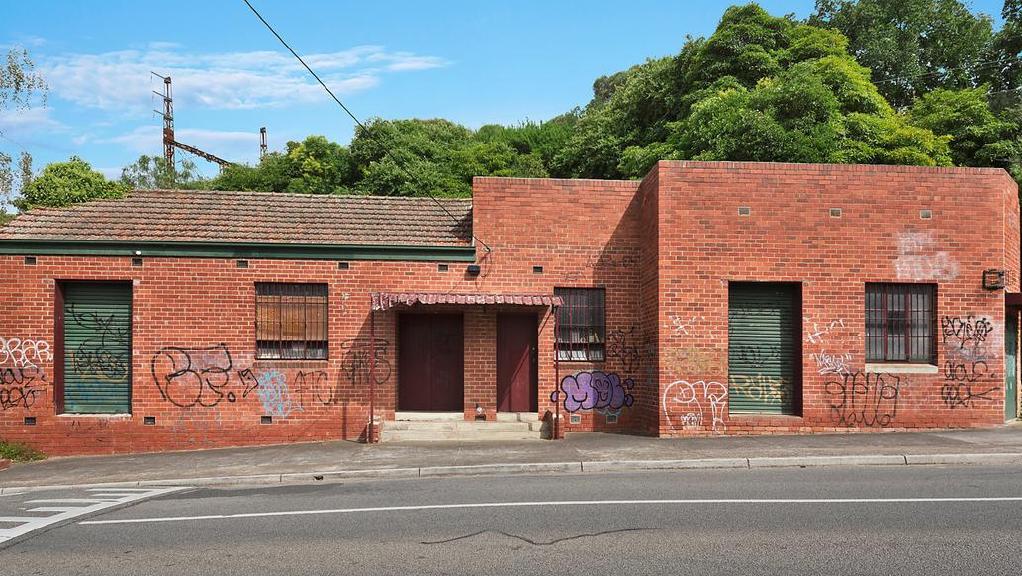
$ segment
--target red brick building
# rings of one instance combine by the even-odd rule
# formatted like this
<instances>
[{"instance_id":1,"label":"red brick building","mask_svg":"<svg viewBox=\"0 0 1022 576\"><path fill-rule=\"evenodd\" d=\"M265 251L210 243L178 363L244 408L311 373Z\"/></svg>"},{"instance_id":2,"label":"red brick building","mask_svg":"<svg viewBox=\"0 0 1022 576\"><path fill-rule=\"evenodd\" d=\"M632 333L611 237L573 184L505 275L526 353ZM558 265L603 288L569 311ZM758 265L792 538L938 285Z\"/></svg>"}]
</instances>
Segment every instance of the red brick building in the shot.
<instances>
[{"instance_id":1,"label":"red brick building","mask_svg":"<svg viewBox=\"0 0 1022 576\"><path fill-rule=\"evenodd\" d=\"M1019 205L1016 184L1003 170L869 166L662 162L642 181L477 178L472 201L217 192L137 191L122 199L27 212L0 232L0 373L0 439L23 441L55 454L162 450L341 438L366 439L372 421L383 439L408 437L416 428L446 437L489 435L496 438L547 433L597 430L660 436L993 426L1015 417L1018 406Z\"/></svg>"}]
</instances>

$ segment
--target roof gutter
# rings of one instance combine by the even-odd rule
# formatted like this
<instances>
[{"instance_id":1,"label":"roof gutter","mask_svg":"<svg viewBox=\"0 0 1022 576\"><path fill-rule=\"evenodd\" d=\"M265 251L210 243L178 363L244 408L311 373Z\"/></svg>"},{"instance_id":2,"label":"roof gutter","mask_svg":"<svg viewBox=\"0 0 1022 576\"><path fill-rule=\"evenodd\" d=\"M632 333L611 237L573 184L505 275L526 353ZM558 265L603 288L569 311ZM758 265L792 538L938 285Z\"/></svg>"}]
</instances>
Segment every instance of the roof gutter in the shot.
<instances>
[{"instance_id":1,"label":"roof gutter","mask_svg":"<svg viewBox=\"0 0 1022 576\"><path fill-rule=\"evenodd\" d=\"M349 244L313 244L250 242L219 242L96 240L77 241L40 239L26 240L0 240L0 255L121 256L215 258L279 259L310 260L363 260L475 262L475 248L471 246L436 246Z\"/></svg>"}]
</instances>

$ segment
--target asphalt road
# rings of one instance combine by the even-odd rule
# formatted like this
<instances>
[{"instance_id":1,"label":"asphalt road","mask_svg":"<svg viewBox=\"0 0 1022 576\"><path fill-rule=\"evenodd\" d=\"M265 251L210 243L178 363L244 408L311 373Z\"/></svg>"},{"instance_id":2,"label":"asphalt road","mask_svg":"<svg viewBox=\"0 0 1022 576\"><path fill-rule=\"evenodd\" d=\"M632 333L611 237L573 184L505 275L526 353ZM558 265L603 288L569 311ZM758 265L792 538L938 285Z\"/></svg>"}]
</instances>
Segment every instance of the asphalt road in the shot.
<instances>
[{"instance_id":1,"label":"asphalt road","mask_svg":"<svg viewBox=\"0 0 1022 576\"><path fill-rule=\"evenodd\" d=\"M694 471L681 472L427 479L306 486L184 490L43 532L0 551L0 574L20 575L43 574L174 574L618 574L1019 574L1022 568L1022 467L899 467Z\"/></svg>"}]
</instances>

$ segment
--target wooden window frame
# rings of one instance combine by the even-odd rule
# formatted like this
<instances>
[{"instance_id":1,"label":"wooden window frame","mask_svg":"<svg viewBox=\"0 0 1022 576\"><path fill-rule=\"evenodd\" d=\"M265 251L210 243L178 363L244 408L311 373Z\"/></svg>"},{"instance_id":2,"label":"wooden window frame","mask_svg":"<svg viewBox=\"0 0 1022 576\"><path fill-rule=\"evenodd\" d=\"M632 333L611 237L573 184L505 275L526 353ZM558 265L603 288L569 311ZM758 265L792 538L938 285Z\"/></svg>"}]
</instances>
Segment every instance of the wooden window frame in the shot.
<instances>
[{"instance_id":1,"label":"wooden window frame","mask_svg":"<svg viewBox=\"0 0 1022 576\"><path fill-rule=\"evenodd\" d=\"M255 347L257 360L329 360L329 289L326 283L255 282ZM319 318L309 318L310 307L314 307ZM292 326L284 326L287 321Z\"/></svg>"},{"instance_id":2,"label":"wooden window frame","mask_svg":"<svg viewBox=\"0 0 1022 576\"><path fill-rule=\"evenodd\" d=\"M865 287L865 357L867 363L910 364L924 364L937 365L937 285L930 283L867 283ZM892 297L899 297L904 301L900 319L889 316L891 309L889 303ZM901 340L900 352L889 349L892 337ZM922 334L913 334L913 324L925 326L929 329Z\"/></svg>"},{"instance_id":3,"label":"wooden window frame","mask_svg":"<svg viewBox=\"0 0 1022 576\"><path fill-rule=\"evenodd\" d=\"M557 310L558 329L555 335L556 351L558 362L604 362L606 358L606 292L604 287L555 287L554 294L562 298L563 303Z\"/></svg>"}]
</instances>

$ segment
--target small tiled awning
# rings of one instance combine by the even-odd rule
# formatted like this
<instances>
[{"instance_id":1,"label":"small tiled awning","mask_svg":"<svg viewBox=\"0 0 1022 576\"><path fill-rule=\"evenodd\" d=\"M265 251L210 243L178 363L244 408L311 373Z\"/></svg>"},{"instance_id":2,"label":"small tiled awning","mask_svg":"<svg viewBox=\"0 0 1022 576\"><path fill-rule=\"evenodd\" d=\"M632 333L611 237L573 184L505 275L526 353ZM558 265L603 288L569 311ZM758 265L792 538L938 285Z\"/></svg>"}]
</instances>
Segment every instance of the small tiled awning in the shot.
<instances>
[{"instance_id":1,"label":"small tiled awning","mask_svg":"<svg viewBox=\"0 0 1022 576\"><path fill-rule=\"evenodd\" d=\"M559 306L563 304L561 297L552 295L487 294L435 293L413 293L371 292L372 310L377 311L384 311L399 305L411 306L416 304L429 305L437 304L466 305L502 304L507 305L542 306Z\"/></svg>"}]
</instances>

